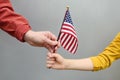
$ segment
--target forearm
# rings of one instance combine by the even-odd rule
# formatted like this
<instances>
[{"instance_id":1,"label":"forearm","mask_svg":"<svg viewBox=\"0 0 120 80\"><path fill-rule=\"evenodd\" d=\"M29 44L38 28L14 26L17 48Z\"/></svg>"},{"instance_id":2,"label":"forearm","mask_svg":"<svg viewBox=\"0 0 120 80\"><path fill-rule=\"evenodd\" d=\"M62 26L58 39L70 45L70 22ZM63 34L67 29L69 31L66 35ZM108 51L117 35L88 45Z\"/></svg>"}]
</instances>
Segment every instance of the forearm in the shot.
<instances>
[{"instance_id":1,"label":"forearm","mask_svg":"<svg viewBox=\"0 0 120 80\"><path fill-rule=\"evenodd\" d=\"M104 50L104 51L99 54L99 55L91 57L91 59L93 63L94 67L94 71L102 70L107 68L110 67L115 60L120 59L120 33L117 34L117 35L113 40Z\"/></svg>"},{"instance_id":2,"label":"forearm","mask_svg":"<svg viewBox=\"0 0 120 80\"><path fill-rule=\"evenodd\" d=\"M33 41L35 34L34 36L35 32L31 30L30 30L26 32L24 36L24 41L30 44L31 45L33 45Z\"/></svg>"},{"instance_id":3,"label":"forearm","mask_svg":"<svg viewBox=\"0 0 120 80\"><path fill-rule=\"evenodd\" d=\"M0 3L0 16L1 14L0 19L0 28L9 34L15 37L19 40L23 42L24 40L24 36L26 32L30 30L30 27L27 21L24 17L20 15L15 13L9 0L1 0Z\"/></svg>"},{"instance_id":4,"label":"forearm","mask_svg":"<svg viewBox=\"0 0 120 80\"><path fill-rule=\"evenodd\" d=\"M87 58L83 59L66 59L66 65L65 69L72 70L78 70L91 71L93 70L93 64L90 58Z\"/></svg>"}]
</instances>

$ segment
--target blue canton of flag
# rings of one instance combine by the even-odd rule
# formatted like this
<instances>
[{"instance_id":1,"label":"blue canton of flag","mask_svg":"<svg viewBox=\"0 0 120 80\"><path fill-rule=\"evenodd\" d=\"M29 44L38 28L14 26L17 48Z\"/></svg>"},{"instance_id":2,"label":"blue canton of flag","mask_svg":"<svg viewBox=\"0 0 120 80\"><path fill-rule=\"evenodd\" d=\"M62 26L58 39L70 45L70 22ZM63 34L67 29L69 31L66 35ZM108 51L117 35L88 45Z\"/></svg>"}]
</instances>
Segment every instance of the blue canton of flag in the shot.
<instances>
[{"instance_id":1,"label":"blue canton of flag","mask_svg":"<svg viewBox=\"0 0 120 80\"><path fill-rule=\"evenodd\" d=\"M67 10L64 22L67 22L73 25L72 19L71 18L69 10L68 12Z\"/></svg>"}]
</instances>

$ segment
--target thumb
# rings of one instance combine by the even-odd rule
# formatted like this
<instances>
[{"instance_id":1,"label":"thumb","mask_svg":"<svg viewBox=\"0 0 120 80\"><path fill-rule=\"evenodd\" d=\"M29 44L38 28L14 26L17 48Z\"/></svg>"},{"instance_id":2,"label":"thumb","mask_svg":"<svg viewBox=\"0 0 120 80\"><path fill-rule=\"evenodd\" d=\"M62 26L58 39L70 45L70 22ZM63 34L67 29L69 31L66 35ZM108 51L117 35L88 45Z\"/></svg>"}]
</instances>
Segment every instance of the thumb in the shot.
<instances>
[{"instance_id":1,"label":"thumb","mask_svg":"<svg viewBox=\"0 0 120 80\"><path fill-rule=\"evenodd\" d=\"M48 39L47 37L45 40L46 43L52 46L59 44L58 43L58 41Z\"/></svg>"},{"instance_id":2,"label":"thumb","mask_svg":"<svg viewBox=\"0 0 120 80\"><path fill-rule=\"evenodd\" d=\"M55 54L50 55L55 58L56 61L61 62L62 62L63 58L62 56L57 53Z\"/></svg>"}]
</instances>

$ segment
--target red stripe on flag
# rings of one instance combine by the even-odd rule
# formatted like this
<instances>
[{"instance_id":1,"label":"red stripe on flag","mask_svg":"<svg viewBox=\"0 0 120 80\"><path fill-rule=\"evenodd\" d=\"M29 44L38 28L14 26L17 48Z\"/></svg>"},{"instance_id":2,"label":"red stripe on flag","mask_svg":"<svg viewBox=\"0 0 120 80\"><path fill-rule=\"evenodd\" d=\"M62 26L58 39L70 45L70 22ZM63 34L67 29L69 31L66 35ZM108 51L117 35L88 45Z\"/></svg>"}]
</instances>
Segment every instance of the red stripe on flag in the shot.
<instances>
[{"instance_id":1,"label":"red stripe on flag","mask_svg":"<svg viewBox=\"0 0 120 80\"><path fill-rule=\"evenodd\" d=\"M70 41L72 36L70 34L66 41L66 43L64 47L67 48L68 45L69 47L69 43Z\"/></svg>"},{"instance_id":2,"label":"red stripe on flag","mask_svg":"<svg viewBox=\"0 0 120 80\"><path fill-rule=\"evenodd\" d=\"M72 45L74 41L74 39L76 37L72 37L73 39L71 40L71 44L69 46L67 50L69 50Z\"/></svg>"},{"instance_id":3,"label":"red stripe on flag","mask_svg":"<svg viewBox=\"0 0 120 80\"><path fill-rule=\"evenodd\" d=\"M71 50L70 51L71 53L75 53L73 51L76 46L74 46L78 43L76 43L76 39L75 38L74 43Z\"/></svg>"},{"instance_id":4,"label":"red stripe on flag","mask_svg":"<svg viewBox=\"0 0 120 80\"><path fill-rule=\"evenodd\" d=\"M62 28L62 30L64 30L72 32L74 34L76 34L74 31L68 28Z\"/></svg>"},{"instance_id":5,"label":"red stripe on flag","mask_svg":"<svg viewBox=\"0 0 120 80\"><path fill-rule=\"evenodd\" d=\"M69 36L70 35L66 34L68 36L65 36L64 40L62 46L63 44L63 48L64 47L67 41L66 41Z\"/></svg>"},{"instance_id":6,"label":"red stripe on flag","mask_svg":"<svg viewBox=\"0 0 120 80\"><path fill-rule=\"evenodd\" d=\"M66 49L68 50L73 40L73 39L72 35L69 40L69 42L67 46L66 44Z\"/></svg>"},{"instance_id":7,"label":"red stripe on flag","mask_svg":"<svg viewBox=\"0 0 120 80\"><path fill-rule=\"evenodd\" d=\"M62 25L67 26L71 28L75 31L74 27L72 27L74 26L69 23L64 22L64 24Z\"/></svg>"}]
</instances>

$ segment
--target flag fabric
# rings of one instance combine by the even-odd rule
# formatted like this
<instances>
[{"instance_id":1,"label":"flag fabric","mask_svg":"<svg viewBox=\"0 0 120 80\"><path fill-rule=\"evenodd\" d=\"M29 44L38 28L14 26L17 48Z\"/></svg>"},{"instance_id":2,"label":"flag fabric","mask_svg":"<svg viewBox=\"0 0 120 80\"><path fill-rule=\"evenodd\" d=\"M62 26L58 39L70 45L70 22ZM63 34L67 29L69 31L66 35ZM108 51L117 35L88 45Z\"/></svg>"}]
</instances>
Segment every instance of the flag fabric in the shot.
<instances>
[{"instance_id":1,"label":"flag fabric","mask_svg":"<svg viewBox=\"0 0 120 80\"><path fill-rule=\"evenodd\" d=\"M58 41L60 41L62 47L64 47L64 49L65 49L71 53L74 54L76 51L78 47L78 40L75 30L72 20L71 16L70 15L69 9L67 9L65 15L61 28L59 35L59 37Z\"/></svg>"}]
</instances>

